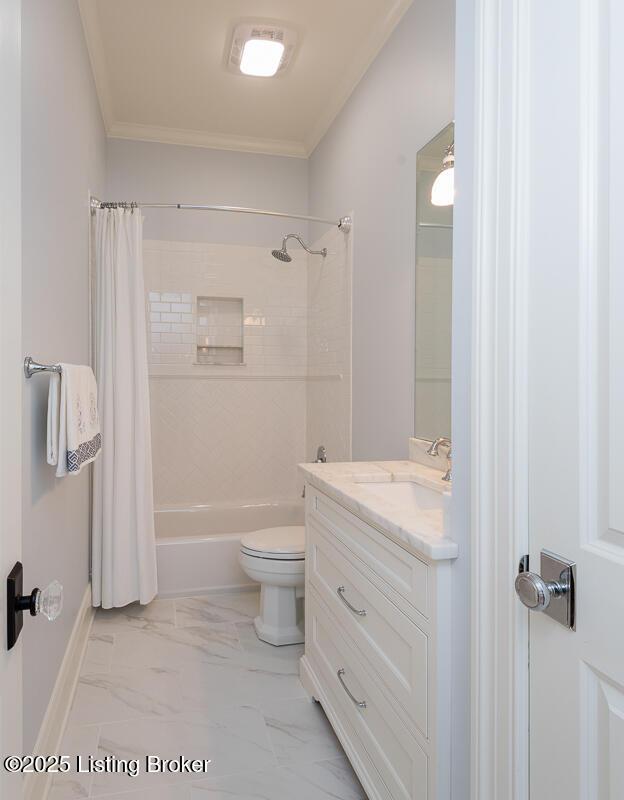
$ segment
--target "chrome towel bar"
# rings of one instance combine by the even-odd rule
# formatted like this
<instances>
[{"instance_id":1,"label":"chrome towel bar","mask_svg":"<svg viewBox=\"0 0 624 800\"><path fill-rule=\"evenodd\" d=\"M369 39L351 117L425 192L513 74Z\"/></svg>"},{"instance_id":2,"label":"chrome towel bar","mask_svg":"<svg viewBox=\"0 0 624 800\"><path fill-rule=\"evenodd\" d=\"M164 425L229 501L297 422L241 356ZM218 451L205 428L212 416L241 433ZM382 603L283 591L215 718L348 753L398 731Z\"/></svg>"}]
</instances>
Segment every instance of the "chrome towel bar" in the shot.
<instances>
[{"instance_id":1,"label":"chrome towel bar","mask_svg":"<svg viewBox=\"0 0 624 800\"><path fill-rule=\"evenodd\" d=\"M61 373L61 368L60 364L56 364L48 365L39 363L35 361L28 355L24 360L24 373L26 378L29 379L34 375L43 372L50 372Z\"/></svg>"}]
</instances>

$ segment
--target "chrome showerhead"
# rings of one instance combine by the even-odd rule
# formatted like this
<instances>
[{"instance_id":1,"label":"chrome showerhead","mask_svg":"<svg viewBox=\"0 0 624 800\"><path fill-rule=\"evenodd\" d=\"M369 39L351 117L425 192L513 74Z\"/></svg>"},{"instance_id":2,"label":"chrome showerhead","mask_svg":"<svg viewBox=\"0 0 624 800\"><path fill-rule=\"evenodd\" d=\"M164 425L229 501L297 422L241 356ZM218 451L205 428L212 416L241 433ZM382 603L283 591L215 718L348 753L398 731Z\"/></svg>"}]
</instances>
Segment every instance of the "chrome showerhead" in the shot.
<instances>
[{"instance_id":1,"label":"chrome showerhead","mask_svg":"<svg viewBox=\"0 0 624 800\"><path fill-rule=\"evenodd\" d=\"M283 248L278 250L276 249L272 250L272 256L277 259L284 262L288 263L292 261L292 257L288 253L284 246Z\"/></svg>"},{"instance_id":2,"label":"chrome showerhead","mask_svg":"<svg viewBox=\"0 0 624 800\"><path fill-rule=\"evenodd\" d=\"M316 255L321 255L324 259L327 254L326 248L316 251L309 249L301 237L297 234L288 234L283 239L281 250L275 249L271 251L273 257L280 261L288 263L292 261L292 257L288 254L286 246L288 239L292 238L296 239L299 243L309 254Z\"/></svg>"}]
</instances>

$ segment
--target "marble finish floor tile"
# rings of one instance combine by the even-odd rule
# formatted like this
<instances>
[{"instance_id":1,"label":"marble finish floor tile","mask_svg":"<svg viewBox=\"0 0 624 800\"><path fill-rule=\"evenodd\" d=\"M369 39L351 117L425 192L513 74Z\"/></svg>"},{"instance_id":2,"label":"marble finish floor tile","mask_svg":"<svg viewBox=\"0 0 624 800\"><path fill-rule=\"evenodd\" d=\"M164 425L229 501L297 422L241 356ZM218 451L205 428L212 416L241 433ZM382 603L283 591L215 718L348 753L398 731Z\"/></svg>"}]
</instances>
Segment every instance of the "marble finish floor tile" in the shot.
<instances>
[{"instance_id":1,"label":"marble finish floor tile","mask_svg":"<svg viewBox=\"0 0 624 800\"><path fill-rule=\"evenodd\" d=\"M240 654L223 665L198 662L180 668L182 703L182 709L186 711L203 710L208 713L217 708L227 707L233 704L254 706L262 709L265 703L275 699L298 698L307 697L297 674L286 674L255 669L247 660L245 654Z\"/></svg>"},{"instance_id":2,"label":"marble finish floor tile","mask_svg":"<svg viewBox=\"0 0 624 800\"><path fill-rule=\"evenodd\" d=\"M346 757L290 767L280 767L265 771L233 775L210 779L193 784L191 792L191 800L295 800L366 800L366 796Z\"/></svg>"},{"instance_id":3,"label":"marble finish floor tile","mask_svg":"<svg viewBox=\"0 0 624 800\"><path fill-rule=\"evenodd\" d=\"M62 775L55 779L48 800L81 800L88 797L104 800L319 800L361 800L365 797L319 705L310 701L299 679L299 660L304 651L303 645L275 647L258 640L252 622L257 610L258 594L246 592L171 600L158 600L146 607L134 606L108 612L98 611L81 670L63 749L64 754L139 759L143 770L135 779L124 774ZM146 754L170 758L185 757L211 760L205 774L146 774L144 768Z\"/></svg>"},{"instance_id":4,"label":"marble finish floor tile","mask_svg":"<svg viewBox=\"0 0 624 800\"><path fill-rule=\"evenodd\" d=\"M114 642L114 638L111 634L98 633L94 631L90 636L87 645L81 668L81 674L92 672L104 672L109 671L111 666Z\"/></svg>"},{"instance_id":5,"label":"marble finish floor tile","mask_svg":"<svg viewBox=\"0 0 624 800\"><path fill-rule=\"evenodd\" d=\"M154 716L169 716L182 710L182 699L179 669L160 667L130 668L116 667L105 673L90 673L81 676L77 686L70 716L70 724L76 725L97 724Z\"/></svg>"},{"instance_id":6,"label":"marble finish floor tile","mask_svg":"<svg viewBox=\"0 0 624 800\"><path fill-rule=\"evenodd\" d=\"M256 704L262 707L264 702L277 698L287 699L307 696L299 678L299 661L304 652L304 644L277 647L259 640L252 624L237 624L237 628L243 653L235 663L240 663L244 671L245 687L256 694Z\"/></svg>"},{"instance_id":7,"label":"marble finish floor tile","mask_svg":"<svg viewBox=\"0 0 624 800\"><path fill-rule=\"evenodd\" d=\"M149 628L154 625L174 625L175 619L175 608L173 599L155 599L148 605L144 606L134 603L124 607L115 609L98 609L95 618L92 629L94 633L108 633L125 632L132 628Z\"/></svg>"},{"instance_id":8,"label":"marble finish floor tile","mask_svg":"<svg viewBox=\"0 0 624 800\"><path fill-rule=\"evenodd\" d=\"M191 792L192 788L190 784L181 784L158 787L153 787L120 793L110 794L102 796L101 800L191 800Z\"/></svg>"},{"instance_id":9,"label":"marble finish floor tile","mask_svg":"<svg viewBox=\"0 0 624 800\"><path fill-rule=\"evenodd\" d=\"M102 796L101 800L191 800L191 792L192 788L190 784L181 784L158 787L153 787L120 793L110 794ZM65 800L63 798L58 800Z\"/></svg>"},{"instance_id":10,"label":"marble finish floor tile","mask_svg":"<svg viewBox=\"0 0 624 800\"><path fill-rule=\"evenodd\" d=\"M194 662L226 663L229 659L240 653L241 647L237 629L232 625L220 624L215 626L204 625L186 628L175 628L171 626L159 626L150 628L135 629L115 634L112 662L113 666L158 666L162 667L183 665Z\"/></svg>"},{"instance_id":11,"label":"marble finish floor tile","mask_svg":"<svg viewBox=\"0 0 624 800\"><path fill-rule=\"evenodd\" d=\"M320 705L306 697L298 700L278 700L264 705L263 712L278 763L282 765L287 765L332 759L342 755L343 751Z\"/></svg>"},{"instance_id":12,"label":"marble finish floor tile","mask_svg":"<svg viewBox=\"0 0 624 800\"><path fill-rule=\"evenodd\" d=\"M192 713L166 719L158 718L144 719L102 726L98 752L99 757L111 755L119 759L145 759L145 753L167 759L175 759L182 755L187 758L209 760L205 775L232 774L242 770L258 770L275 765L275 757L264 720L260 712L252 708L234 708L210 713ZM97 774L93 776L92 793L94 797L128 789L196 781L198 776L190 774L151 774L144 771L131 780L131 787L127 775L111 774Z\"/></svg>"},{"instance_id":13,"label":"marble finish floor tile","mask_svg":"<svg viewBox=\"0 0 624 800\"><path fill-rule=\"evenodd\" d=\"M77 800L90 797L90 792L92 781L92 775L88 773L77 773L75 768L77 755L85 759L97 752L99 733L99 726L75 726L69 725L61 742L60 755L69 755L72 762L72 768L70 772L56 775L53 779L51 789L48 795L48 800Z\"/></svg>"},{"instance_id":14,"label":"marble finish floor tile","mask_svg":"<svg viewBox=\"0 0 624 800\"><path fill-rule=\"evenodd\" d=\"M248 622L235 625L244 651L248 653L259 664L271 664L276 670L288 673L292 671L293 667L298 671L300 659L304 652L304 644L276 646L266 643L258 638L253 623Z\"/></svg>"},{"instance_id":15,"label":"marble finish floor tile","mask_svg":"<svg viewBox=\"0 0 624 800\"><path fill-rule=\"evenodd\" d=\"M227 593L188 598L182 598L174 600L176 623L177 627L185 627L207 623L236 623L253 621L259 611L259 592L249 592Z\"/></svg>"},{"instance_id":16,"label":"marble finish floor tile","mask_svg":"<svg viewBox=\"0 0 624 800\"><path fill-rule=\"evenodd\" d=\"M235 705L246 705L255 706L257 699L257 694L250 680L248 680L246 670L238 663L234 663L232 658L225 664L199 663L189 664L180 668L180 679L182 702L182 710L186 712L201 711L209 714L216 709L231 707Z\"/></svg>"}]
</instances>

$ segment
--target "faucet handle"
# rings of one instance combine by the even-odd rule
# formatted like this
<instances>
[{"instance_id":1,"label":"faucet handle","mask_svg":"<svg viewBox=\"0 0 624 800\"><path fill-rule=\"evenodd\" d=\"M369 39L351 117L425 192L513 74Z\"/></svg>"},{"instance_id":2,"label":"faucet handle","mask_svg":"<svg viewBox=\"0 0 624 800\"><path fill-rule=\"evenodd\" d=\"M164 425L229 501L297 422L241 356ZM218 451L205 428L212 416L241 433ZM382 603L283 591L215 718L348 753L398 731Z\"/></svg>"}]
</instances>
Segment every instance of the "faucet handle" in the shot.
<instances>
[{"instance_id":1,"label":"faucet handle","mask_svg":"<svg viewBox=\"0 0 624 800\"><path fill-rule=\"evenodd\" d=\"M427 455L434 457L439 456L439 447L443 446L448 448L446 455L447 461L447 470L441 479L446 482L450 482L452 478L452 441L447 437L439 437L434 440L426 451Z\"/></svg>"},{"instance_id":2,"label":"faucet handle","mask_svg":"<svg viewBox=\"0 0 624 800\"><path fill-rule=\"evenodd\" d=\"M433 440L430 446L426 452L429 455L434 457L439 455L439 447L444 446L449 448L449 458L452 445L451 440L447 437L438 437L434 440Z\"/></svg>"}]
</instances>

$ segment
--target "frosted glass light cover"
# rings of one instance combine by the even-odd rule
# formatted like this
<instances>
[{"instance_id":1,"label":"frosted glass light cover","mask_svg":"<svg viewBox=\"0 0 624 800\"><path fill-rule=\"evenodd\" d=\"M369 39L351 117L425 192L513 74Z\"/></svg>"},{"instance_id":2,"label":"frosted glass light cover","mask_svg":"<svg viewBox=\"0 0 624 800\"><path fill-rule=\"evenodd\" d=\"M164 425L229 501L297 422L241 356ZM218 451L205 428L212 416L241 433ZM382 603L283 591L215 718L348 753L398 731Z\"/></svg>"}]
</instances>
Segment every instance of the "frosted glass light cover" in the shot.
<instances>
[{"instance_id":1,"label":"frosted glass light cover","mask_svg":"<svg viewBox=\"0 0 624 800\"><path fill-rule=\"evenodd\" d=\"M449 206L454 204L454 167L450 167L440 172L434 181L431 192L431 203L435 206Z\"/></svg>"},{"instance_id":2,"label":"frosted glass light cover","mask_svg":"<svg viewBox=\"0 0 624 800\"><path fill-rule=\"evenodd\" d=\"M280 65L284 52L284 46L281 42L265 39L249 39L244 46L241 58L240 67L241 72L246 75L265 77L271 77L276 74Z\"/></svg>"},{"instance_id":3,"label":"frosted glass light cover","mask_svg":"<svg viewBox=\"0 0 624 800\"><path fill-rule=\"evenodd\" d=\"M41 614L46 617L49 621L54 621L61 614L63 606L63 586L58 580L54 580L43 590L37 594L36 603L36 608L37 614Z\"/></svg>"}]
</instances>

